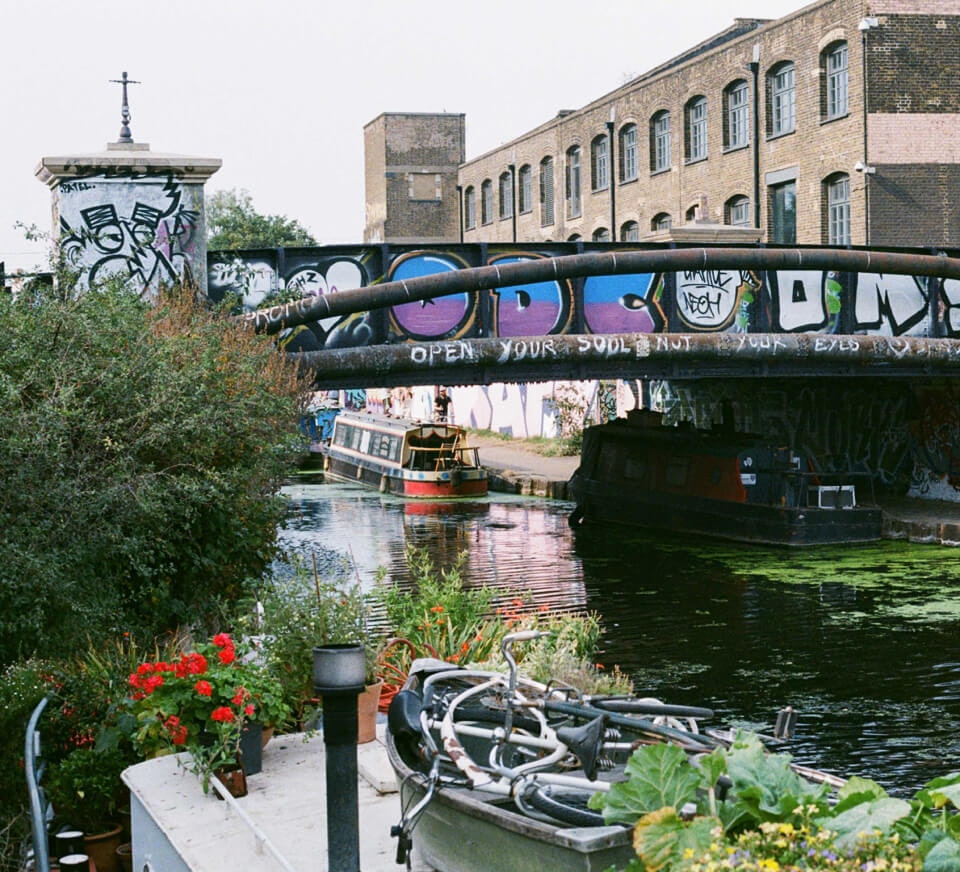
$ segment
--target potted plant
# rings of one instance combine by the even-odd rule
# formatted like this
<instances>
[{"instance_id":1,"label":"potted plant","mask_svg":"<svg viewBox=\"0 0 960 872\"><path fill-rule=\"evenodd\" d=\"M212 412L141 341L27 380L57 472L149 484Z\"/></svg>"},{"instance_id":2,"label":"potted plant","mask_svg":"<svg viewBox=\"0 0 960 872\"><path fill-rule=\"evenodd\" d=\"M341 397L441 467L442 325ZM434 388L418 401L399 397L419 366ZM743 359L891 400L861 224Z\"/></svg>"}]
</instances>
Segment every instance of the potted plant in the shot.
<instances>
[{"instance_id":1,"label":"potted plant","mask_svg":"<svg viewBox=\"0 0 960 872\"><path fill-rule=\"evenodd\" d=\"M369 698L379 693L380 682L377 672L377 662L384 635L372 627L370 604L360 584L339 578L321 581L314 561L312 574L300 563L289 564L286 573L276 573L258 594L262 608L259 627L264 662L283 687L284 701L298 713L298 724L301 728L310 723L318 704L313 684L313 647L340 644L363 644L366 658L365 682L369 692L358 701L359 710L364 711ZM376 720L376 701L368 719ZM370 734L368 729L361 728L361 739Z\"/></svg>"},{"instance_id":2,"label":"potted plant","mask_svg":"<svg viewBox=\"0 0 960 872\"><path fill-rule=\"evenodd\" d=\"M148 661L141 663L129 678L131 691L130 706L138 727L133 741L143 756L150 757L165 753L189 751L190 767L201 779L204 792L209 792L210 778L214 773L241 767L240 743L244 725L259 722L264 712L283 718L287 709L278 701L280 688L261 665L249 657L246 649L238 647L228 633L214 635L212 642L196 645L194 650L183 652L173 661Z\"/></svg>"},{"instance_id":3,"label":"potted plant","mask_svg":"<svg viewBox=\"0 0 960 872\"><path fill-rule=\"evenodd\" d=\"M68 826L84 833L85 851L93 857L98 869L114 869L116 850L120 843L123 829L119 819L119 807L126 802L127 792L120 775L130 762L121 750L114 748L100 750L90 745L73 749L60 760L51 764L45 785L47 796L53 807L58 827Z\"/></svg>"}]
</instances>

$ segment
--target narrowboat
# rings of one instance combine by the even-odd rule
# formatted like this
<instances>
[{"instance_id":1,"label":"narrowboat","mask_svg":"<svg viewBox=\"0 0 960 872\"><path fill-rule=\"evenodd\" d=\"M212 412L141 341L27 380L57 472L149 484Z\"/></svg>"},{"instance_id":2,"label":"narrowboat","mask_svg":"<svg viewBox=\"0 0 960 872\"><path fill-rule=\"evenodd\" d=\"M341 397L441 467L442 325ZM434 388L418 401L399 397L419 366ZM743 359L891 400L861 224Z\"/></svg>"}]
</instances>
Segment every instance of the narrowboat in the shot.
<instances>
[{"instance_id":1,"label":"narrowboat","mask_svg":"<svg viewBox=\"0 0 960 872\"><path fill-rule=\"evenodd\" d=\"M358 482L379 488L380 492L421 499L442 499L485 496L488 486L486 470L480 464L477 447L469 447L465 429L450 423L412 421L361 412L343 411L335 417L330 439L320 447L325 475L343 481Z\"/></svg>"},{"instance_id":2,"label":"narrowboat","mask_svg":"<svg viewBox=\"0 0 960 872\"><path fill-rule=\"evenodd\" d=\"M756 435L734 432L728 427L700 431L689 425L664 426L661 414L640 409L623 418L585 429L580 464L569 484L576 506L570 516L570 526L621 524L764 545L803 546L877 541L881 536L882 510L873 500L870 476L851 472L820 472L814 458L794 448L779 446Z\"/></svg>"}]
</instances>

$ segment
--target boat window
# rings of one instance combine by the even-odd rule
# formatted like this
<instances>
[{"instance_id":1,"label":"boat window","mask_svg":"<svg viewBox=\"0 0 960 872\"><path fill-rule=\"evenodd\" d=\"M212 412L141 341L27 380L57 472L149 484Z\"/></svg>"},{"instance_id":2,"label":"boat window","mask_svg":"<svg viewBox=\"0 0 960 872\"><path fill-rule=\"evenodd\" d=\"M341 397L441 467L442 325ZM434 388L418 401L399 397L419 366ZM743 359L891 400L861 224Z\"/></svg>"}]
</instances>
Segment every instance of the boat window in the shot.
<instances>
[{"instance_id":1,"label":"boat window","mask_svg":"<svg viewBox=\"0 0 960 872\"><path fill-rule=\"evenodd\" d=\"M665 472L665 483L667 487L676 488L684 487L686 485L690 463L690 458L687 456L676 456L671 458L667 465Z\"/></svg>"},{"instance_id":2,"label":"boat window","mask_svg":"<svg viewBox=\"0 0 960 872\"><path fill-rule=\"evenodd\" d=\"M629 458L625 461L623 474L624 478L634 480L642 480L646 474L647 466L645 458Z\"/></svg>"},{"instance_id":3,"label":"boat window","mask_svg":"<svg viewBox=\"0 0 960 872\"><path fill-rule=\"evenodd\" d=\"M363 453L370 454L370 448L371 432L367 430L363 430L361 435L360 450Z\"/></svg>"}]
</instances>

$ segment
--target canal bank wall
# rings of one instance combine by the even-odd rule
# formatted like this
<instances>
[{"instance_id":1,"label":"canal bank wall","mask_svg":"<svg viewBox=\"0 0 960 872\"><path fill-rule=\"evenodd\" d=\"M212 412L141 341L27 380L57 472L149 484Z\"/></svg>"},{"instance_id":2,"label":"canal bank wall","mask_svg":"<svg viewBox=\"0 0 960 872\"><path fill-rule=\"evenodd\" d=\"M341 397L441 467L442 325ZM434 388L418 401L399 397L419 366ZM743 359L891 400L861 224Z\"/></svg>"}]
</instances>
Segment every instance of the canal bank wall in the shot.
<instances>
[{"instance_id":1,"label":"canal bank wall","mask_svg":"<svg viewBox=\"0 0 960 872\"><path fill-rule=\"evenodd\" d=\"M489 488L497 492L570 500L568 483L579 464L579 456L549 456L540 454L520 440L506 440L491 436L470 434L470 445L478 447L481 463L487 468ZM954 547L960 546L960 503L904 497L892 497L880 500L883 512L882 535L883 539L904 540L920 544L935 544Z\"/></svg>"}]
</instances>

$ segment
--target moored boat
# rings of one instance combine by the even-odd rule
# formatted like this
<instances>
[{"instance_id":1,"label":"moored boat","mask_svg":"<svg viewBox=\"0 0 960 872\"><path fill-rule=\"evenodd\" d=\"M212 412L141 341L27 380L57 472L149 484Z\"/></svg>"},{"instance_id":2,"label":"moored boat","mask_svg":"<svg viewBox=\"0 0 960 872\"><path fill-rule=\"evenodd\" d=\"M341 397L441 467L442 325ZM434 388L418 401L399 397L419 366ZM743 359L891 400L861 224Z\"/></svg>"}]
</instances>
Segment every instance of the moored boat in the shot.
<instances>
[{"instance_id":1,"label":"moored boat","mask_svg":"<svg viewBox=\"0 0 960 872\"><path fill-rule=\"evenodd\" d=\"M646 410L585 430L580 465L569 483L576 505L570 517L570 525L619 524L761 544L796 546L876 541L881 537L882 510L872 501L869 477L851 472L821 471L812 457L794 448L778 446L757 436L722 429L702 431L688 425L663 426L660 414Z\"/></svg>"},{"instance_id":2,"label":"moored boat","mask_svg":"<svg viewBox=\"0 0 960 872\"><path fill-rule=\"evenodd\" d=\"M482 496L487 493L487 473L480 463L477 447L469 447L465 429L450 423L413 421L359 412L342 411L335 419L330 440L320 446L325 474L340 480L363 483L378 488L381 492L422 499L444 499Z\"/></svg>"}]
</instances>

